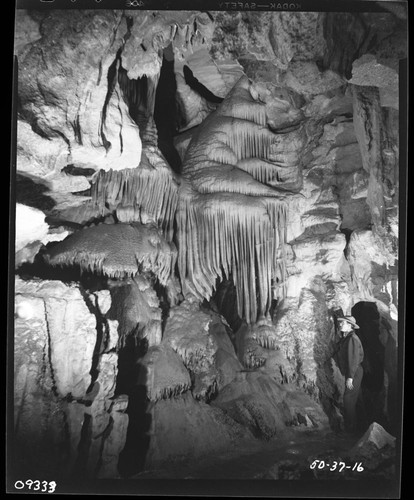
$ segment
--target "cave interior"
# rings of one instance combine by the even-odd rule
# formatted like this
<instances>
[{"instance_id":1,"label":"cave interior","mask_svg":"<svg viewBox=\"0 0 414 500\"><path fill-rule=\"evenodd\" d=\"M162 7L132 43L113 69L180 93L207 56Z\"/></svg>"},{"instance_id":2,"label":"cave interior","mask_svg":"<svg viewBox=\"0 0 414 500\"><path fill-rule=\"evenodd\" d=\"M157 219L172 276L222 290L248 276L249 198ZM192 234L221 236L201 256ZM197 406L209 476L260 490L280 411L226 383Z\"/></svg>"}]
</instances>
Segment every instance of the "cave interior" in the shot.
<instances>
[{"instance_id":1,"label":"cave interior","mask_svg":"<svg viewBox=\"0 0 414 500\"><path fill-rule=\"evenodd\" d=\"M364 460L367 477L394 477L395 440L400 428L398 372L399 101L399 70L406 61L406 11L399 2L384 10L362 13L311 12L85 11L16 11L15 53L19 62L16 164L16 225L14 353L14 462L19 470L48 477L116 478L245 477L264 479L324 479L326 471L309 469L309 461L326 456ZM357 407L358 436L344 433L343 401L344 380L332 354L339 339L337 317L353 315L364 351L364 375ZM341 475L354 480L354 470Z\"/></svg>"}]
</instances>

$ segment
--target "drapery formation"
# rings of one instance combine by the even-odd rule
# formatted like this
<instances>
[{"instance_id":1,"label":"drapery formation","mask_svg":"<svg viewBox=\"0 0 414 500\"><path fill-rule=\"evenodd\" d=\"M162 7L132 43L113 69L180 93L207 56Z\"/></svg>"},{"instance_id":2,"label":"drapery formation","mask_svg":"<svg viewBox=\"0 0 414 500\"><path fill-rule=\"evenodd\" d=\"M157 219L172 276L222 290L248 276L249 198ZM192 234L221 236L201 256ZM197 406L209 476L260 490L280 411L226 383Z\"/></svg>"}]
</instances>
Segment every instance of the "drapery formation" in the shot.
<instances>
[{"instance_id":1,"label":"drapery formation","mask_svg":"<svg viewBox=\"0 0 414 500\"><path fill-rule=\"evenodd\" d=\"M154 154L150 161L148 157L150 153L144 153L139 167L134 169L127 169L116 171L112 170L99 172L92 186L92 203L102 216L108 209L115 210L117 218L121 222L128 223L138 221L144 223L150 221L155 223L164 230L167 240L171 241L173 236L173 227L177 201L177 183L174 175L165 162Z\"/></svg>"},{"instance_id":2,"label":"drapery formation","mask_svg":"<svg viewBox=\"0 0 414 500\"><path fill-rule=\"evenodd\" d=\"M287 206L284 200L288 194L283 185L283 166L271 162L271 148L275 135L266 125L267 116L266 104L253 98L247 78L243 77L216 111L207 118L193 137L184 159L183 178L180 188L177 214L179 257L178 262L184 293L190 292L200 299L210 297L216 285L217 278L232 277L236 288L239 315L250 324L267 314L273 297L283 296L283 284L285 280L284 246L286 237Z\"/></svg>"},{"instance_id":3,"label":"drapery formation","mask_svg":"<svg viewBox=\"0 0 414 500\"><path fill-rule=\"evenodd\" d=\"M115 213L119 223L139 222L143 224L153 222L163 229L166 240L173 241L175 220L178 228L177 241L179 249L178 267L185 295L190 292L199 299L210 298L219 278L232 278L236 287L239 315L251 324L268 313L273 298L279 298L284 295L285 271L284 247L286 238L287 205L284 200L288 197L292 179L291 167L275 161L273 147L277 136L268 125L272 112L268 105L256 97L247 78L243 76L216 111L209 116L194 134L184 159L180 188L177 178L155 147L147 146L143 151L139 168L116 171L99 171L92 187L92 204L103 216L108 210Z\"/></svg>"}]
</instances>

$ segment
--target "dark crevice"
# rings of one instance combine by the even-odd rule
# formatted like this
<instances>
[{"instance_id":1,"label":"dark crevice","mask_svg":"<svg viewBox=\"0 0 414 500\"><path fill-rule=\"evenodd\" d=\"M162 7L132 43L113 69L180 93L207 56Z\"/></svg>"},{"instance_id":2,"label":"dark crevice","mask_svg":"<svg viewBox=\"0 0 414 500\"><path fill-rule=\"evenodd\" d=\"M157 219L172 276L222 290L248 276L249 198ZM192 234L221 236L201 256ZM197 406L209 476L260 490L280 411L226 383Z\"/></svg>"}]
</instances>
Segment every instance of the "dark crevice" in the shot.
<instances>
[{"instance_id":1,"label":"dark crevice","mask_svg":"<svg viewBox=\"0 0 414 500\"><path fill-rule=\"evenodd\" d=\"M157 295L159 302L159 306L161 310L161 323L162 331L164 331L166 322L169 315L170 307L167 292L164 286L161 285L158 280L155 280L153 287Z\"/></svg>"},{"instance_id":2,"label":"dark crevice","mask_svg":"<svg viewBox=\"0 0 414 500\"><path fill-rule=\"evenodd\" d=\"M212 103L221 103L224 99L218 96L213 93L196 78L190 68L185 64L183 70L184 73L185 83L193 90L208 101Z\"/></svg>"},{"instance_id":3,"label":"dark crevice","mask_svg":"<svg viewBox=\"0 0 414 500\"><path fill-rule=\"evenodd\" d=\"M39 182L36 182L30 178L16 172L16 191L15 189L16 197L16 203L20 203L44 211L50 211L56 204L55 200L46 193L49 192L49 188L45 185Z\"/></svg>"},{"instance_id":4,"label":"dark crevice","mask_svg":"<svg viewBox=\"0 0 414 500\"><path fill-rule=\"evenodd\" d=\"M72 192L71 194L75 196L81 196L90 197L91 195L91 188L86 189L81 191Z\"/></svg>"},{"instance_id":5,"label":"dark crevice","mask_svg":"<svg viewBox=\"0 0 414 500\"><path fill-rule=\"evenodd\" d=\"M127 27L127 32L124 37L124 40L125 42L130 38L131 34L131 30L133 26L134 22L134 21L133 17L129 16L125 16Z\"/></svg>"},{"instance_id":6,"label":"dark crevice","mask_svg":"<svg viewBox=\"0 0 414 500\"><path fill-rule=\"evenodd\" d=\"M243 324L243 320L239 315L237 311L237 295L236 288L232 279L232 278L217 282L216 290L213 295L211 300L216 306L218 311L225 319L233 332L237 332ZM235 339L231 337L233 344L235 343Z\"/></svg>"},{"instance_id":7,"label":"dark crevice","mask_svg":"<svg viewBox=\"0 0 414 500\"><path fill-rule=\"evenodd\" d=\"M87 468L89 455L89 451L91 446L92 438L92 417L89 413L85 413L80 438L79 444L77 449L77 453L78 452L72 475L79 479L86 479L87 475Z\"/></svg>"},{"instance_id":8,"label":"dark crevice","mask_svg":"<svg viewBox=\"0 0 414 500\"><path fill-rule=\"evenodd\" d=\"M352 229L341 228L340 231L345 235L346 243L344 250L343 251L346 258L347 256L347 252L350 241L351 235L353 231Z\"/></svg>"},{"instance_id":9,"label":"dark crevice","mask_svg":"<svg viewBox=\"0 0 414 500\"><path fill-rule=\"evenodd\" d=\"M79 145L83 145L82 137L82 133L80 123L80 119L78 114L76 118L76 119L72 124L73 132L74 130L75 139Z\"/></svg>"},{"instance_id":10,"label":"dark crevice","mask_svg":"<svg viewBox=\"0 0 414 500\"><path fill-rule=\"evenodd\" d=\"M356 332L361 341L364 351L364 360L362 364L364 372L361 386L362 390L360 395L359 406L359 420L361 423L361 431L365 431L371 423L376 422L389 430L388 423L384 410L387 405L385 398L384 381L385 359L385 349L380 340L380 316L376 304L372 302L359 302L353 306L351 312L360 328Z\"/></svg>"},{"instance_id":11,"label":"dark crevice","mask_svg":"<svg viewBox=\"0 0 414 500\"><path fill-rule=\"evenodd\" d=\"M92 168L87 168L77 167L73 164L69 164L62 168L62 172L69 175L74 176L83 176L88 177L93 175L96 171L96 170Z\"/></svg>"},{"instance_id":12,"label":"dark crevice","mask_svg":"<svg viewBox=\"0 0 414 500\"><path fill-rule=\"evenodd\" d=\"M99 365L102 353L103 353L108 342L109 332L109 327L107 321L102 314L97 303L97 299L95 296L95 305L93 302L91 297L81 284L79 287L80 292L89 311L96 319L96 340L94 350L92 356L92 363L90 371L91 379L91 383L87 390L87 393L92 390L99 375Z\"/></svg>"},{"instance_id":13,"label":"dark crevice","mask_svg":"<svg viewBox=\"0 0 414 500\"><path fill-rule=\"evenodd\" d=\"M124 99L128 106L129 114L140 130L141 140L145 139L144 135L150 119L153 117L157 130L158 140L157 144L161 152L173 170L179 173L181 166L181 159L174 145L174 138L177 133L177 122L176 90L177 88L174 70L174 56L171 45L164 50L163 57L163 62L158 83L144 75L140 78L130 79L126 70L120 65L118 72L118 80ZM147 49L144 44L143 50Z\"/></svg>"},{"instance_id":14,"label":"dark crevice","mask_svg":"<svg viewBox=\"0 0 414 500\"><path fill-rule=\"evenodd\" d=\"M71 230L79 230L83 228L102 223L110 223L108 218L112 215L106 215L90 219L89 221L84 224L69 220L66 220L62 214L58 213L54 213L53 212L45 218L45 222L46 222L53 228L61 228Z\"/></svg>"},{"instance_id":15,"label":"dark crevice","mask_svg":"<svg viewBox=\"0 0 414 500\"><path fill-rule=\"evenodd\" d=\"M136 79L131 79L129 78L126 70L120 66L118 73L118 81L125 100L128 106L128 111L130 116L138 126L141 134L147 125L150 113L149 112L148 100L149 84L148 78L144 75L143 77Z\"/></svg>"},{"instance_id":16,"label":"dark crevice","mask_svg":"<svg viewBox=\"0 0 414 500\"><path fill-rule=\"evenodd\" d=\"M119 133L120 149L120 154L124 153L123 152L123 140L122 131L121 129Z\"/></svg>"},{"instance_id":17,"label":"dark crevice","mask_svg":"<svg viewBox=\"0 0 414 500\"><path fill-rule=\"evenodd\" d=\"M112 145L110 141L108 141L103 130L106 120L106 116L108 105L116 86L118 69L122 48L120 48L117 53L115 59L108 69L107 78L107 92L101 114L101 121L100 132L105 150L108 152Z\"/></svg>"},{"instance_id":18,"label":"dark crevice","mask_svg":"<svg viewBox=\"0 0 414 500\"><path fill-rule=\"evenodd\" d=\"M175 172L179 172L181 168L181 159L174 145L174 138L177 134L177 126L178 122L177 115L176 92L177 88L174 69L174 53L170 44L164 51L163 56L163 61L155 97L154 120L157 128L158 138L158 146L164 156L169 164Z\"/></svg>"},{"instance_id":19,"label":"dark crevice","mask_svg":"<svg viewBox=\"0 0 414 500\"><path fill-rule=\"evenodd\" d=\"M147 395L147 369L139 361L144 356L148 348L147 343L139 341L133 336L129 336L126 340L125 347L119 350L118 359L118 372L116 394L128 394L128 407L126 411L129 417L129 421L125 446L119 457L118 469L122 477L129 477L144 470L146 456L149 448L150 440L149 432L151 425L151 416L149 410L149 401Z\"/></svg>"},{"instance_id":20,"label":"dark crevice","mask_svg":"<svg viewBox=\"0 0 414 500\"><path fill-rule=\"evenodd\" d=\"M28 116L28 120L34 133L35 133L41 137L41 138L46 139L50 141L51 139L49 135L41 128L37 122L37 118L36 117L32 117L32 122Z\"/></svg>"},{"instance_id":21,"label":"dark crevice","mask_svg":"<svg viewBox=\"0 0 414 500\"><path fill-rule=\"evenodd\" d=\"M94 473L94 477L98 477L98 474L103 464L103 459L102 457L104 456L105 448L106 441L111 434L112 431L114 426L114 422L112 417L110 416L109 418L109 422L107 426L104 430L101 435L97 436L94 436L94 439L97 439L98 437L102 437L99 452L99 456Z\"/></svg>"},{"instance_id":22,"label":"dark crevice","mask_svg":"<svg viewBox=\"0 0 414 500\"><path fill-rule=\"evenodd\" d=\"M51 389L53 394L56 398L59 398L59 395L57 387L54 369L52 362L52 352L51 339L47 308L46 306L46 302L44 302L45 314L44 316L45 318L47 337L48 341L47 342L47 361L49 366L50 372L50 376L52 383ZM44 369L46 366L46 359L44 359ZM43 357L46 358L46 356Z\"/></svg>"},{"instance_id":23,"label":"dark crevice","mask_svg":"<svg viewBox=\"0 0 414 500\"><path fill-rule=\"evenodd\" d=\"M97 86L101 85L100 84L100 83L102 76L102 61L99 61L98 69L98 73Z\"/></svg>"}]
</instances>

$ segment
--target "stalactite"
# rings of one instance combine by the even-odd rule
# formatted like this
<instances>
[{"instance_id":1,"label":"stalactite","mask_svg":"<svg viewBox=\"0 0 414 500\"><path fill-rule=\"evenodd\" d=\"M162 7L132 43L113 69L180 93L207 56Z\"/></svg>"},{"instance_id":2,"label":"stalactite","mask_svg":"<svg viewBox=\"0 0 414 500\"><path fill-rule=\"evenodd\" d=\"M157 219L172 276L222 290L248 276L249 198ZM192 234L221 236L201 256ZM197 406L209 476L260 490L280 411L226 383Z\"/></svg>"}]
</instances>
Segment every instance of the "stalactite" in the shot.
<instances>
[{"instance_id":1,"label":"stalactite","mask_svg":"<svg viewBox=\"0 0 414 500\"><path fill-rule=\"evenodd\" d=\"M224 136L226 143L235 154L238 160L252 157L259 158L268 158L270 146L274 140L274 135L267 127L255 125L245 119L234 118L230 121L223 121L223 128L230 129Z\"/></svg>"},{"instance_id":2,"label":"stalactite","mask_svg":"<svg viewBox=\"0 0 414 500\"><path fill-rule=\"evenodd\" d=\"M255 322L258 315L265 315L270 307L272 288L276 286L275 278L278 273L286 274L283 261L279 262L276 248L284 246L286 229L286 206L278 200L269 200L265 209L256 203L251 203L248 196L237 208L232 205L231 198L220 198L213 206L195 202L194 198L183 190L180 199L177 216L179 236L179 268L182 279L199 298L209 298L213 291L217 277L229 278L231 273L236 286L238 303L238 312L248 323ZM263 251L268 246L269 251ZM193 273L196 265L197 271Z\"/></svg>"},{"instance_id":3,"label":"stalactite","mask_svg":"<svg viewBox=\"0 0 414 500\"><path fill-rule=\"evenodd\" d=\"M293 182L291 169L285 174L287 168L271 161L271 150L276 135L267 126L266 104L253 99L247 78L242 78L223 102L205 121L194 136L188 148L183 165L183 179L181 184L177 212L179 255L178 265L184 291L189 291L200 299L210 297L216 285L216 280L232 277L236 288L238 313L249 323L254 323L259 318L267 315L273 298L282 298L286 291L286 257L285 252L287 209L286 199L293 193L284 187L285 178Z\"/></svg>"},{"instance_id":4,"label":"stalactite","mask_svg":"<svg viewBox=\"0 0 414 500\"><path fill-rule=\"evenodd\" d=\"M177 185L171 173L167 168L140 167L135 169L126 169L118 171L109 170L108 172L101 170L98 174L92 186L92 202L101 216L109 209L116 210L119 221L127 223L138 221L143 222L144 216L155 222L163 229L168 240L172 241L174 219L177 202Z\"/></svg>"}]
</instances>

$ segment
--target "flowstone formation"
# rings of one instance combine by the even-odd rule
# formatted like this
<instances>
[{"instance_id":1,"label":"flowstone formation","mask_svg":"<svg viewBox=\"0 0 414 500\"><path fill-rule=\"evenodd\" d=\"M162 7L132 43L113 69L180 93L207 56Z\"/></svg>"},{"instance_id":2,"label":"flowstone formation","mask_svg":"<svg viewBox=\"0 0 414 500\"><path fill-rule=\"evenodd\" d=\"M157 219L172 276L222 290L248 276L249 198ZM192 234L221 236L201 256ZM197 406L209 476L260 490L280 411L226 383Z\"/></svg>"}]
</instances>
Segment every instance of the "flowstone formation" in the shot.
<instances>
[{"instance_id":1,"label":"flowstone formation","mask_svg":"<svg viewBox=\"0 0 414 500\"><path fill-rule=\"evenodd\" d=\"M82 269L103 274L112 278L132 277L139 272L152 271L161 283L165 286L175 265L176 255L175 246L167 243L157 229L148 225L118 223L120 224L102 224L98 226L86 228L75 233L59 244L46 254L45 258L48 263L54 266L61 265L79 265Z\"/></svg>"},{"instance_id":2,"label":"flowstone formation","mask_svg":"<svg viewBox=\"0 0 414 500\"><path fill-rule=\"evenodd\" d=\"M207 299L211 297L217 278L233 278L236 287L238 313L249 323L254 323L258 317L266 316L270 307L271 299L279 297L277 281L282 283L286 280L284 251L286 228L287 206L283 200L287 195L283 190L296 182L294 168L274 160L273 144L278 142L269 126L275 113L280 123L280 114L286 114L285 128L299 119L300 111L279 109L273 100L270 106L253 98L252 92L258 92L250 86L247 78L242 78L215 112L208 117L194 135L188 147L183 164L183 180L180 190L178 213L178 234L180 251L179 268L182 281L196 296Z\"/></svg>"},{"instance_id":3,"label":"flowstone formation","mask_svg":"<svg viewBox=\"0 0 414 500\"><path fill-rule=\"evenodd\" d=\"M399 174L399 65L406 59L406 15L392 6L387 12L341 13L142 11L17 11L15 51L19 62L16 197L15 431L17 444L16 463L34 477L49 470L52 478L135 477L204 459L215 461L217 456L280 443L287 436L319 436L341 429L344 382L334 358L337 339L335 318L342 313L355 315L369 364L362 392L367 411L360 431L380 428L393 436L399 426L397 409Z\"/></svg>"}]
</instances>

